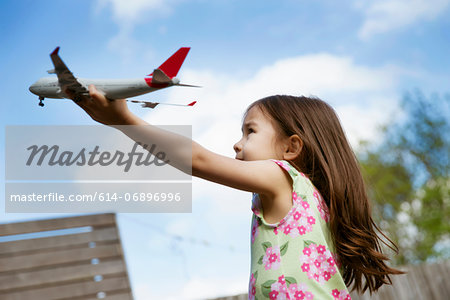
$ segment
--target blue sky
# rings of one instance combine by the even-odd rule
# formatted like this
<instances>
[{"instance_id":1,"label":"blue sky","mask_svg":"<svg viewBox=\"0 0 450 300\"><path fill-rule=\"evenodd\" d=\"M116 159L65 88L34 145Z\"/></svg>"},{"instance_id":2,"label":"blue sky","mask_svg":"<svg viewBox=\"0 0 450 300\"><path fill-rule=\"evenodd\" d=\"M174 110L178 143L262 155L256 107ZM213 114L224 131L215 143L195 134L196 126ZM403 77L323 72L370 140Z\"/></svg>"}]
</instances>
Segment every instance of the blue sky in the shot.
<instances>
[{"instance_id":1,"label":"blue sky","mask_svg":"<svg viewBox=\"0 0 450 300\"><path fill-rule=\"evenodd\" d=\"M174 88L139 97L150 100L179 102L194 99L199 103L192 109L162 107L150 112L133 105L132 110L152 124L189 124L193 126L193 138L208 148L233 157L232 145L239 139L241 117L246 106L258 98L276 93L316 95L331 103L338 113L350 140L355 147L361 139L378 140L377 127L391 118L397 117L398 102L405 92L418 88L426 92L448 93L450 76L450 0L389 0L372 1L350 0L287 1L121 0L25 1L0 1L0 83L2 92L1 125L63 125L94 124L80 109L68 101L48 100L44 109L38 107L37 97L28 91L28 86L53 68L48 55L57 46L61 46L60 55L76 76L88 78L120 78L146 76L181 46L193 47L178 76L183 82L201 85L202 89ZM250 195L195 179L193 183L193 212L189 214L119 214L118 218L134 293L137 300L156 299L195 299L245 292L248 278L249 260ZM4 184L1 184L0 222L22 221L56 216L48 214L4 214ZM4 129L1 134L1 165L4 170ZM186 237L183 241L173 239L174 234Z\"/></svg>"}]
</instances>

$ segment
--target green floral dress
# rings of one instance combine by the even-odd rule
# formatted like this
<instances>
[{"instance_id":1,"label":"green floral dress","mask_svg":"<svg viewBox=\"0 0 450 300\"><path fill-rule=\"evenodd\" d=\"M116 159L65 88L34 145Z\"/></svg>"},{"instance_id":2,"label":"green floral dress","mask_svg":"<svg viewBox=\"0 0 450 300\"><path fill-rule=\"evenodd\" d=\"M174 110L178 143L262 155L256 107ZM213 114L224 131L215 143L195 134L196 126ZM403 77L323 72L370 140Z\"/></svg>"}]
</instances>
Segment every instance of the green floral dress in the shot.
<instances>
[{"instance_id":1,"label":"green floral dress","mask_svg":"<svg viewBox=\"0 0 450 300\"><path fill-rule=\"evenodd\" d=\"M293 206L286 216L279 222L275 224L269 224L264 220L261 203L258 194L253 194L252 207L253 215L252 220L251 243L251 272L248 295L250 299L342 299L349 300L350 296L339 271L328 226L329 216L327 207L320 194L311 182L303 173L299 172L287 162L273 160L290 175L293 181L293 189L292 198Z\"/></svg>"}]
</instances>

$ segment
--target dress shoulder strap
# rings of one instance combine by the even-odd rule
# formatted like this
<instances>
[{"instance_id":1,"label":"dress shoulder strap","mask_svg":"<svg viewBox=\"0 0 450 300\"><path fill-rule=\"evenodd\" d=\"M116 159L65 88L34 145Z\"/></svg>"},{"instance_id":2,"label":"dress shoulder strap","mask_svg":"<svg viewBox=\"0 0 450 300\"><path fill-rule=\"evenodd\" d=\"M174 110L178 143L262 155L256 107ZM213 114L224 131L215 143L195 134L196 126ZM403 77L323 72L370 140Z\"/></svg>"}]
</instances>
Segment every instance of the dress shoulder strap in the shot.
<instances>
[{"instance_id":1,"label":"dress shoulder strap","mask_svg":"<svg viewBox=\"0 0 450 300\"><path fill-rule=\"evenodd\" d=\"M297 177L300 176L307 177L302 173L300 172L287 161L283 160L278 160L272 159L273 163L274 162L286 171L288 172L294 182Z\"/></svg>"}]
</instances>

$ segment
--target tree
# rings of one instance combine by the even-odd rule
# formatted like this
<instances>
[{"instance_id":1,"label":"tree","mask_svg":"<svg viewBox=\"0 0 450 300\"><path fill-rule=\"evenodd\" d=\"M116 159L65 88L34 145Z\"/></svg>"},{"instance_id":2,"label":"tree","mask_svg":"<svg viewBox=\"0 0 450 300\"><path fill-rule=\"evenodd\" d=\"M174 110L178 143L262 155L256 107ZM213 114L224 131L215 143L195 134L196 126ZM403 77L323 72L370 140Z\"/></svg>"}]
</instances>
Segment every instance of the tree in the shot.
<instances>
[{"instance_id":1,"label":"tree","mask_svg":"<svg viewBox=\"0 0 450 300\"><path fill-rule=\"evenodd\" d=\"M400 264L415 263L437 259L450 257L450 179L449 175L450 137L450 114L449 110L450 96L441 97L437 95L432 95L427 98L419 91L404 95L401 106L402 111L398 113L396 119L382 129L384 138L380 144L374 144L364 143L362 149L359 154L362 170L367 183L369 196L373 202L374 217L379 226L398 244L400 252L394 259L395 263Z\"/></svg>"}]
</instances>

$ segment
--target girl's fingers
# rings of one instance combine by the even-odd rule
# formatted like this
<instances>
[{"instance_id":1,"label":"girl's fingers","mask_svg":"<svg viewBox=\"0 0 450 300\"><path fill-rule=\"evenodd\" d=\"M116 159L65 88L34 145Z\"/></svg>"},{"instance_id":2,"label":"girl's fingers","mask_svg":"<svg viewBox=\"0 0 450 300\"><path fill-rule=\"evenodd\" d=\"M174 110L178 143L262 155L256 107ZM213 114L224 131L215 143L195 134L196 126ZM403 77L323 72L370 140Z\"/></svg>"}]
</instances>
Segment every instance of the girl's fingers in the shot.
<instances>
[{"instance_id":1,"label":"girl's fingers","mask_svg":"<svg viewBox=\"0 0 450 300\"><path fill-rule=\"evenodd\" d=\"M97 90L95 86L91 84L90 86L89 84L89 95L92 99L92 101L99 104L104 107L108 105L108 101L104 95Z\"/></svg>"},{"instance_id":2,"label":"girl's fingers","mask_svg":"<svg viewBox=\"0 0 450 300\"><path fill-rule=\"evenodd\" d=\"M94 85L89 85L89 95L83 94L76 94L72 91L68 90L66 92L67 96L73 100L79 106L95 121L108 125L125 123L129 117L130 113L126 104L126 100L122 99L112 101L106 98L104 94L100 91L98 91Z\"/></svg>"}]
</instances>

